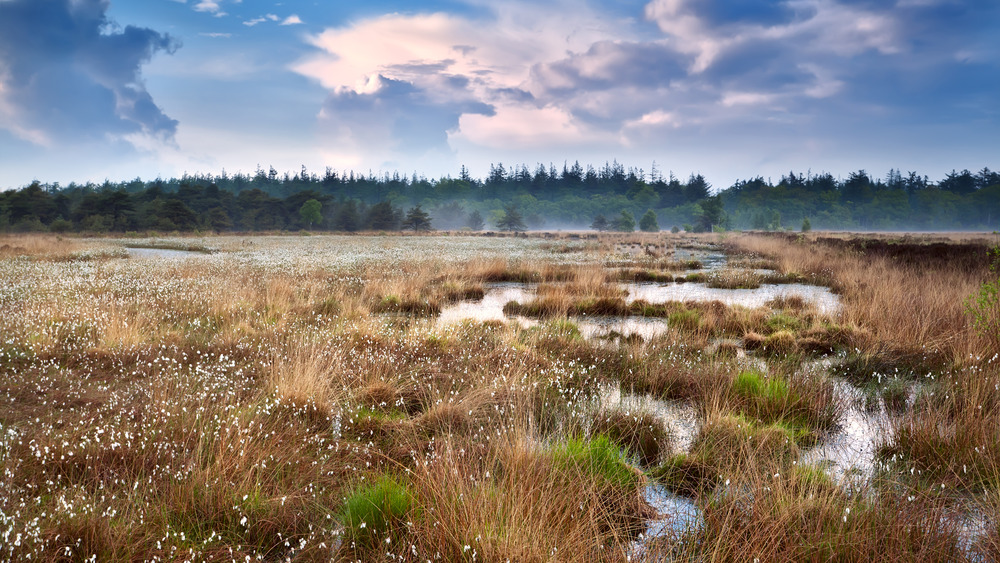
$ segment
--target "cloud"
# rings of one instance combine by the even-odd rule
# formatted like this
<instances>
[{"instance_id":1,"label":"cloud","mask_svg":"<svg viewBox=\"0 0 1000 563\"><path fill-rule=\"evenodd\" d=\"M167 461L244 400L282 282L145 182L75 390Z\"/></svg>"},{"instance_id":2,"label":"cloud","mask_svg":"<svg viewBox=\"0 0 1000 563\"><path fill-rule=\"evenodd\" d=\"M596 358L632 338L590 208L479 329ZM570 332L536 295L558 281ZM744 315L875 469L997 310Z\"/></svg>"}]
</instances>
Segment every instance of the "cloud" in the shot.
<instances>
[{"instance_id":1,"label":"cloud","mask_svg":"<svg viewBox=\"0 0 1000 563\"><path fill-rule=\"evenodd\" d=\"M373 146L384 147L386 153L422 154L431 151L448 152L447 133L458 128L460 117L467 114L492 115L495 111L490 105L473 101L443 104L436 99L433 93L408 82L376 75L356 89L341 89L329 96L320 113L320 125L330 142L338 145L341 151L363 151Z\"/></svg>"},{"instance_id":2,"label":"cloud","mask_svg":"<svg viewBox=\"0 0 1000 563\"><path fill-rule=\"evenodd\" d=\"M298 15L293 14L285 18L279 25L285 26L303 24L303 22Z\"/></svg>"},{"instance_id":3,"label":"cloud","mask_svg":"<svg viewBox=\"0 0 1000 563\"><path fill-rule=\"evenodd\" d=\"M219 2L211 0L201 0L193 6L193 10L201 12L218 12L221 8Z\"/></svg>"},{"instance_id":4,"label":"cloud","mask_svg":"<svg viewBox=\"0 0 1000 563\"><path fill-rule=\"evenodd\" d=\"M249 20L244 21L243 24L250 27L269 21L275 22L280 20L279 16L272 14L268 14Z\"/></svg>"},{"instance_id":5,"label":"cloud","mask_svg":"<svg viewBox=\"0 0 1000 563\"><path fill-rule=\"evenodd\" d=\"M513 146L527 149L536 148L542 149L555 145L566 146L588 141L588 132L566 109L554 106L538 107L508 104L498 107L495 112L475 114L465 113L460 117L461 127L453 132L453 136L480 146L496 149L505 149Z\"/></svg>"},{"instance_id":6,"label":"cloud","mask_svg":"<svg viewBox=\"0 0 1000 563\"><path fill-rule=\"evenodd\" d=\"M341 138L350 139L357 147L381 154L387 146L398 152L406 147L447 149L450 138L493 144L505 139L531 143L531 139L578 140L585 129L567 110L536 99L528 84L532 67L542 61L555 60L617 35L619 23L603 19L574 3L547 9L524 3L507 3L495 8L488 20L483 21L442 13L409 15L391 14L360 21L346 27L329 29L308 39L321 52L294 65L294 70L317 81L332 92L323 112L326 126L335 124ZM366 99L374 95L386 118L375 112L366 112L367 120L359 122L351 119L344 106L347 100ZM400 109L416 107L427 115L419 128L400 128ZM388 92L399 91L407 84L406 96L390 96Z\"/></svg>"},{"instance_id":7,"label":"cloud","mask_svg":"<svg viewBox=\"0 0 1000 563\"><path fill-rule=\"evenodd\" d=\"M145 28L130 26L119 28L106 18L107 0L6 0L0 3L0 127L34 143L44 144L140 133L171 140L178 123L165 115L145 88L141 78L141 68L158 51L172 53L179 45L170 36Z\"/></svg>"},{"instance_id":8,"label":"cloud","mask_svg":"<svg viewBox=\"0 0 1000 563\"><path fill-rule=\"evenodd\" d=\"M969 66L963 76L996 64L995 27L979 22L998 10L970 0L784 0L757 3L744 0L650 0L641 12L646 22L617 18L581 3L530 4L526 2L476 3L482 10L475 17L443 13L391 14L359 20L307 38L318 52L292 66L295 71L318 82L330 92L321 116L331 139L349 139L357 154L439 147L532 147L558 151L591 143L624 148L674 146L691 133L705 139L731 130L733 138L792 138L827 124L842 130L847 119L869 120L890 115L883 107L929 108L932 101L915 87L943 70ZM429 118L404 134L394 124L414 107ZM364 120L351 118L352 110L366 116ZM911 84L910 92L899 91L902 84Z\"/></svg>"}]
</instances>

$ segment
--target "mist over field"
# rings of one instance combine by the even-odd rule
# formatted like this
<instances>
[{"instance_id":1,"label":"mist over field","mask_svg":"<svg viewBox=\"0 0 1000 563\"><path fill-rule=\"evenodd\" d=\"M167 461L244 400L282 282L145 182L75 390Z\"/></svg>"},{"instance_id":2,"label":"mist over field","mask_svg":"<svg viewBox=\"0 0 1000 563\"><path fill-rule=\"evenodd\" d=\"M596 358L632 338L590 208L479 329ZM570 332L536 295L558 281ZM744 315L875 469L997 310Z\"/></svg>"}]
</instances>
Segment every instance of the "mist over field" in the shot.
<instances>
[{"instance_id":1,"label":"mist over field","mask_svg":"<svg viewBox=\"0 0 1000 563\"><path fill-rule=\"evenodd\" d=\"M226 232L301 230L358 231L500 230L504 231L549 230L645 231L678 230L693 232L737 230L864 230L868 231L991 230L1000 225L1000 174L989 170L953 172L935 183L917 173L892 170L881 180L859 170L840 180L829 174L806 175L790 172L775 183L759 177L740 181L725 189L715 191L704 176L692 174L684 181L656 170L627 169L615 161L598 169L579 165L516 167L493 166L486 179L472 178L463 166L458 177L429 180L421 176L386 175L379 177L337 172L328 168L321 177L303 167L293 175L259 170L254 174L184 176L180 179L61 186L34 183L22 189L0 193L0 230L71 232L205 231Z\"/></svg>"}]
</instances>

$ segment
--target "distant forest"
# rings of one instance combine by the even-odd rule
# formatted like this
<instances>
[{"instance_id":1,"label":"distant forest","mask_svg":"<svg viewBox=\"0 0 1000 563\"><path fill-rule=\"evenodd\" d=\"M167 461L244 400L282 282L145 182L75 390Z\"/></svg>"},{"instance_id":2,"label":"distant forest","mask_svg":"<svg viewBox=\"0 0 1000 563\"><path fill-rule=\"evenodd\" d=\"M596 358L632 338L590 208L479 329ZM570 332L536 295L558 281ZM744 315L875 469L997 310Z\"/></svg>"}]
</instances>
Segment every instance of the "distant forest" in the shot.
<instances>
[{"instance_id":1,"label":"distant forest","mask_svg":"<svg viewBox=\"0 0 1000 563\"><path fill-rule=\"evenodd\" d=\"M21 189L0 192L0 231L94 232L251 231L323 230L338 231L428 229L513 230L540 229L657 230L674 228L695 231L738 229L925 230L996 230L1000 224L1000 174L985 168L978 172L954 171L935 183L914 172L892 171L878 179L861 170L839 179L829 174L786 174L776 183L760 177L740 181L714 194L711 184L699 173L682 180L654 169L649 173L613 162L600 167L563 164L562 168L492 165L486 179L472 178L464 166L458 176L431 180L414 175L339 173L329 168L320 176L304 168L294 174L258 169L255 174L185 175L180 178L67 185L34 183Z\"/></svg>"}]
</instances>

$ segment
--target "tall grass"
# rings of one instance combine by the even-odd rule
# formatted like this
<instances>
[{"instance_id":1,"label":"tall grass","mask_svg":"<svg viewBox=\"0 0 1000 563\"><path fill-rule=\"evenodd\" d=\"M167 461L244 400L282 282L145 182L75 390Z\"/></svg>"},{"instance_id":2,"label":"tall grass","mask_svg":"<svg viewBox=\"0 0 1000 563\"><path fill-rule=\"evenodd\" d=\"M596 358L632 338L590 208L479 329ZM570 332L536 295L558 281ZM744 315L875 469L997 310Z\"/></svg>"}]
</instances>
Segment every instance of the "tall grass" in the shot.
<instances>
[{"instance_id":1,"label":"tall grass","mask_svg":"<svg viewBox=\"0 0 1000 563\"><path fill-rule=\"evenodd\" d=\"M804 238L800 242L773 236L745 235L729 239L728 243L741 251L763 255L774 261L781 273L801 275L829 285L840 295L842 304L841 321L845 324L859 326L871 332L871 338L855 343L866 350L889 344L897 354L946 362L964 361L970 357L983 357L997 352L973 329L963 308L967 297L977 291L986 276L986 269L949 268L947 261L920 267L897 263L885 256L869 256L841 248L827 247Z\"/></svg>"},{"instance_id":2,"label":"tall grass","mask_svg":"<svg viewBox=\"0 0 1000 563\"><path fill-rule=\"evenodd\" d=\"M56 239L0 257L0 466L0 560L418 560L617 561L665 556L681 560L962 560L950 491L996 492L998 481L996 364L963 360L968 352L986 353L979 340L963 343L927 315L956 312L924 293L939 285L914 283L910 300L871 287L882 274L895 281L913 273L886 260L879 268L847 253L755 238L734 239L749 250L772 253L785 272L839 287L845 304L841 318L825 316L801 301L783 300L755 310L712 303L626 304L626 314L664 318L669 330L652 339L585 339L569 312L605 310L625 300L617 283L623 272L678 272L674 257L681 235L610 235L539 259L537 240L498 239L493 257L459 253L439 240L434 257L417 251L393 262L399 248L429 248L429 237L335 239L360 253L291 252L285 247L326 242L260 238L260 248L230 238L210 241L221 251L189 261L140 261L98 253L83 261ZM864 490L849 489L816 468L801 468L801 453L836 430L842 412L827 378L800 369L805 358L847 348L870 356L923 363L914 407L890 421L892 432L880 446L885 471ZM431 311L403 305L473 299L485 284L499 281L538 282L540 297L553 302L557 320L535 326L493 322L438 326ZM643 495L654 480L692 499L699 516L688 530L640 539L657 514ZM602 404L602 385L646 396L643 409ZM685 431L656 410L665 404L692 413L693 427ZM995 554L996 532L974 538L984 553ZM400 307L384 315L379 304L392 297ZM86 250L115 244L74 241ZM994 504L982 500L983 513L996 514Z\"/></svg>"}]
</instances>

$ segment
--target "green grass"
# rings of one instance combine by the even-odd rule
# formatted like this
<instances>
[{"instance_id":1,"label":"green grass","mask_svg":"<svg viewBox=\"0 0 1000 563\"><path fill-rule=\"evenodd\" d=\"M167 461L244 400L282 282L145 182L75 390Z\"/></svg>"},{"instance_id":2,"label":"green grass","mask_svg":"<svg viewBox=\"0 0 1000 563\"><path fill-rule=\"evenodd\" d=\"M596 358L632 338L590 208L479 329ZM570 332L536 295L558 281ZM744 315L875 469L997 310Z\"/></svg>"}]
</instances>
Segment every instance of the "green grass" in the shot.
<instances>
[{"instance_id":1,"label":"green grass","mask_svg":"<svg viewBox=\"0 0 1000 563\"><path fill-rule=\"evenodd\" d=\"M573 473L578 472L597 481L599 485L630 489L638 486L640 482L640 475L624 461L621 449L606 436L598 435L590 439L570 439L555 446L552 452L557 468Z\"/></svg>"},{"instance_id":2,"label":"green grass","mask_svg":"<svg viewBox=\"0 0 1000 563\"><path fill-rule=\"evenodd\" d=\"M691 453L697 460L719 469L720 473L724 472L753 470L758 471L783 466L797 457L799 451L795 432L783 424L761 424L740 415L722 415L709 420L700 430L691 447Z\"/></svg>"},{"instance_id":3,"label":"green grass","mask_svg":"<svg viewBox=\"0 0 1000 563\"><path fill-rule=\"evenodd\" d=\"M697 330L701 323L701 313L696 310L681 310L669 314L667 317L669 325L676 328L684 330Z\"/></svg>"},{"instance_id":4,"label":"green grass","mask_svg":"<svg viewBox=\"0 0 1000 563\"><path fill-rule=\"evenodd\" d=\"M758 370L750 370L739 373L732 383L731 392L733 407L742 414L763 424L784 428L799 445L811 445L817 438L816 432L831 425L835 413L831 412L830 406L822 401L813 401L820 398L816 393L805 395L796 392L787 380L776 377L767 377Z\"/></svg>"},{"instance_id":5,"label":"green grass","mask_svg":"<svg viewBox=\"0 0 1000 563\"><path fill-rule=\"evenodd\" d=\"M733 385L733 391L740 397L768 404L782 404L788 401L791 395L787 382L776 378L768 378L760 372L755 370L741 372L735 379Z\"/></svg>"},{"instance_id":6,"label":"green grass","mask_svg":"<svg viewBox=\"0 0 1000 563\"><path fill-rule=\"evenodd\" d=\"M765 321L765 324L771 333L782 331L786 331L797 332L802 326L802 321L796 317L783 313L775 313Z\"/></svg>"},{"instance_id":7,"label":"green grass","mask_svg":"<svg viewBox=\"0 0 1000 563\"><path fill-rule=\"evenodd\" d=\"M362 485L351 491L338 517L340 522L344 527L345 535L360 549L371 549L378 545L384 537L389 537L404 529L406 519L414 509L415 499L407 486L391 476L381 475L370 483Z\"/></svg>"}]
</instances>

